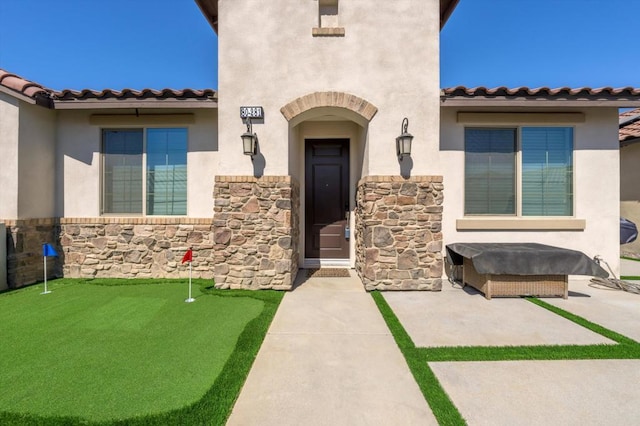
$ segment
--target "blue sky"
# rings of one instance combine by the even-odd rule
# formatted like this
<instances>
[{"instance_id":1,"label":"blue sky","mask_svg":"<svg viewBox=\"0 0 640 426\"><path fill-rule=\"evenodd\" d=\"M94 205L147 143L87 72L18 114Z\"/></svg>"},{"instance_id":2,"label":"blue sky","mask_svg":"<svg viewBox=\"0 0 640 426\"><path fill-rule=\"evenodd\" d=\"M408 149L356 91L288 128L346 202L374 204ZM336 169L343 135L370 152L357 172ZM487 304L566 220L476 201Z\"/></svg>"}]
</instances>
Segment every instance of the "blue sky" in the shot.
<instances>
[{"instance_id":1,"label":"blue sky","mask_svg":"<svg viewBox=\"0 0 640 426\"><path fill-rule=\"evenodd\" d=\"M0 67L54 89L188 88L217 88L217 37L192 0L0 0ZM640 10L640 0L462 0L441 34L441 86L541 86L640 87L640 57L635 41Z\"/></svg>"}]
</instances>

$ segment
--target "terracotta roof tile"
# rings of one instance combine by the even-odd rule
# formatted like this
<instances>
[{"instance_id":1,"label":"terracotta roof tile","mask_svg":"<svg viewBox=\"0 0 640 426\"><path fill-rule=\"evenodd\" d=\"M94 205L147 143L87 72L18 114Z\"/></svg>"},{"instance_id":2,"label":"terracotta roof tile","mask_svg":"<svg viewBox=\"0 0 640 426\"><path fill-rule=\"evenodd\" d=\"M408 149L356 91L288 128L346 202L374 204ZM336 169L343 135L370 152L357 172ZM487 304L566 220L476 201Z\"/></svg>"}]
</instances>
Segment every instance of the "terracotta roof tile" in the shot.
<instances>
[{"instance_id":1,"label":"terracotta roof tile","mask_svg":"<svg viewBox=\"0 0 640 426\"><path fill-rule=\"evenodd\" d=\"M627 143L635 139L640 139L640 108L636 108L625 112L620 115L619 141L624 145L625 141Z\"/></svg>"},{"instance_id":2,"label":"terracotta roof tile","mask_svg":"<svg viewBox=\"0 0 640 426\"><path fill-rule=\"evenodd\" d=\"M204 89L200 90L192 89L185 89L179 90L166 88L161 90L147 89L137 90L127 88L120 90L105 89L101 91L85 89L80 91L65 89L67 90L57 91L52 94L57 101L69 101L73 100L77 101L88 100L104 100L108 99L127 100L166 99L216 99L217 95L216 91L212 89Z\"/></svg>"},{"instance_id":3,"label":"terracotta roof tile","mask_svg":"<svg viewBox=\"0 0 640 426\"><path fill-rule=\"evenodd\" d=\"M4 70L0 68L0 85L29 98L34 99L37 103L53 108L55 102L94 100L163 100L167 99L186 100L217 100L217 92L212 89L204 89L200 90L192 89L164 89L160 90L148 89L136 90L127 88L120 90L106 89L101 91L86 89L78 91L70 90L55 91Z\"/></svg>"},{"instance_id":4,"label":"terracotta roof tile","mask_svg":"<svg viewBox=\"0 0 640 426\"><path fill-rule=\"evenodd\" d=\"M494 88L481 87L468 88L464 86L455 87L443 89L443 93L449 96L472 97L479 96L526 97L557 97L568 96L572 97L617 96L640 96L640 88L627 87L619 88L606 87L598 88L581 87L577 88L562 87L558 88L541 87L537 88L521 87L510 88L502 86Z\"/></svg>"},{"instance_id":5,"label":"terracotta roof tile","mask_svg":"<svg viewBox=\"0 0 640 426\"><path fill-rule=\"evenodd\" d=\"M10 89L20 94L35 100L37 96L42 95L40 96L48 97L50 90L38 84L11 73L3 69L0 69L0 85Z\"/></svg>"},{"instance_id":6,"label":"terracotta roof tile","mask_svg":"<svg viewBox=\"0 0 640 426\"><path fill-rule=\"evenodd\" d=\"M630 119L632 119L640 116L640 108L636 108L636 109L629 110L622 113L620 115L621 122L623 121L627 121Z\"/></svg>"}]
</instances>

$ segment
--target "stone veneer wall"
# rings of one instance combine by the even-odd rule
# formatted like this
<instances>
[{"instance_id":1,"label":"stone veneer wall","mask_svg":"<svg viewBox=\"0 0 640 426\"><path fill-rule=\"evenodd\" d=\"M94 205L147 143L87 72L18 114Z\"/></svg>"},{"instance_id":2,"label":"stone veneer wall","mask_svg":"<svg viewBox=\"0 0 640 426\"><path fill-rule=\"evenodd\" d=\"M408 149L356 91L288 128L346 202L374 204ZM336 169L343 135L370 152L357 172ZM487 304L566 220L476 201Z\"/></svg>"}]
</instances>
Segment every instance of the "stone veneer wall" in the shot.
<instances>
[{"instance_id":1,"label":"stone veneer wall","mask_svg":"<svg viewBox=\"0 0 640 426\"><path fill-rule=\"evenodd\" d=\"M217 288L269 289L288 290L292 288L298 270L299 200L299 185L291 176L266 176L258 178L251 176L217 176L215 180L214 193L214 227L215 271L214 276Z\"/></svg>"},{"instance_id":2,"label":"stone veneer wall","mask_svg":"<svg viewBox=\"0 0 640 426\"><path fill-rule=\"evenodd\" d=\"M187 263L181 264L182 258L188 248L193 249L192 274L194 278L213 278L213 224L211 218L200 218L168 217L161 218L149 217L132 218L112 217L97 217L95 218L61 218L59 239L62 249L63 271L65 277L84 278L188 278L189 268Z\"/></svg>"},{"instance_id":3,"label":"stone veneer wall","mask_svg":"<svg viewBox=\"0 0 640 426\"><path fill-rule=\"evenodd\" d=\"M56 218L43 218L41 219L22 219L16 220L0 219L6 225L7 251L7 283L10 288L17 288L44 280L44 264L42 254L42 244L51 243L60 255L61 250L57 242L58 225ZM61 259L52 257L47 259L47 278L62 276Z\"/></svg>"},{"instance_id":4,"label":"stone veneer wall","mask_svg":"<svg viewBox=\"0 0 640 426\"><path fill-rule=\"evenodd\" d=\"M356 269L367 290L441 290L443 266L442 253L442 233L441 229L443 192L443 176L415 176L406 179L398 176L368 176L359 181L357 191L356 224Z\"/></svg>"}]
</instances>

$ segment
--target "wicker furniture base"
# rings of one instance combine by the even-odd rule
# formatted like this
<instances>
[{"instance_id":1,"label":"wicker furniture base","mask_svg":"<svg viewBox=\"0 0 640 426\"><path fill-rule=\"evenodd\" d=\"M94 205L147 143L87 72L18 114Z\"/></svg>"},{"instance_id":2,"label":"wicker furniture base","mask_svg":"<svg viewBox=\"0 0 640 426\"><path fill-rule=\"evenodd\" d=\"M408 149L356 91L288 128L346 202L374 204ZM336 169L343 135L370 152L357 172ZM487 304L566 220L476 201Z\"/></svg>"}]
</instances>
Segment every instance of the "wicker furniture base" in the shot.
<instances>
[{"instance_id":1,"label":"wicker furniture base","mask_svg":"<svg viewBox=\"0 0 640 426\"><path fill-rule=\"evenodd\" d=\"M544 297L552 296L568 298L568 275L509 275L487 274L479 274L475 269L471 260L464 257L463 264L463 284L472 286L484 294L486 299L490 300L493 297L538 296Z\"/></svg>"}]
</instances>

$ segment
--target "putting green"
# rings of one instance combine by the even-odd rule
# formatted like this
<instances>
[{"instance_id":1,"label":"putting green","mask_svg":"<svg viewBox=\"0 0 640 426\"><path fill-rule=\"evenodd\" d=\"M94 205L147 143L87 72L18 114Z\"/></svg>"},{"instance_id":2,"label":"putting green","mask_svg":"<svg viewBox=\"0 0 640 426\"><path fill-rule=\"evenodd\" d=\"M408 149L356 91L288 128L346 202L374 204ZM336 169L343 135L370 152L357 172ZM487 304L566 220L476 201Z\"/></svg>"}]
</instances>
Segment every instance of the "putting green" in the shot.
<instances>
[{"instance_id":1,"label":"putting green","mask_svg":"<svg viewBox=\"0 0 640 426\"><path fill-rule=\"evenodd\" d=\"M191 404L199 400L212 385L234 349L238 337L248 323L262 312L264 302L255 299L242 297L221 297L203 294L194 286L195 303L184 303L188 288L184 283L102 286L87 284L52 285L52 294L41 295L42 287L36 286L0 295L0 411L45 416L75 416L94 421L113 420L164 412Z\"/></svg>"}]
</instances>

